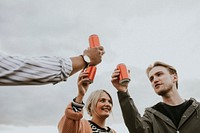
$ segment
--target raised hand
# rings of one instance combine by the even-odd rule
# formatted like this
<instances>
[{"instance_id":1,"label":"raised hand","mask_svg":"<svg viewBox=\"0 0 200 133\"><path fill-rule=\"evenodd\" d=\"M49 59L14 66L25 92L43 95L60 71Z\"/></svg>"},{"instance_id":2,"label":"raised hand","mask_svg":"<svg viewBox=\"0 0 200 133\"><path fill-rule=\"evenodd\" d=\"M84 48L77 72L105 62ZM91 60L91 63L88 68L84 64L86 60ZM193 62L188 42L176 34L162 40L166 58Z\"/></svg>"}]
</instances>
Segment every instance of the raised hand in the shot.
<instances>
[{"instance_id":1,"label":"raised hand","mask_svg":"<svg viewBox=\"0 0 200 133\"><path fill-rule=\"evenodd\" d=\"M99 47L89 48L85 50L84 49L83 55L87 55L90 59L90 65L93 66L97 65L97 64L101 63L103 54L105 54L105 52L103 46L97 46Z\"/></svg>"},{"instance_id":2,"label":"raised hand","mask_svg":"<svg viewBox=\"0 0 200 133\"><path fill-rule=\"evenodd\" d=\"M89 87L90 82L88 77L87 79L88 74L89 73L85 71L81 71L81 73L79 75L77 83L78 89L78 94L76 98L76 102L81 103L82 103L83 98Z\"/></svg>"},{"instance_id":3,"label":"raised hand","mask_svg":"<svg viewBox=\"0 0 200 133\"><path fill-rule=\"evenodd\" d=\"M112 79L111 80L112 83L115 88L119 91L121 91L126 92L128 87L128 84L124 85L122 85L119 83L119 79L120 71L121 70L115 69L111 76Z\"/></svg>"}]
</instances>

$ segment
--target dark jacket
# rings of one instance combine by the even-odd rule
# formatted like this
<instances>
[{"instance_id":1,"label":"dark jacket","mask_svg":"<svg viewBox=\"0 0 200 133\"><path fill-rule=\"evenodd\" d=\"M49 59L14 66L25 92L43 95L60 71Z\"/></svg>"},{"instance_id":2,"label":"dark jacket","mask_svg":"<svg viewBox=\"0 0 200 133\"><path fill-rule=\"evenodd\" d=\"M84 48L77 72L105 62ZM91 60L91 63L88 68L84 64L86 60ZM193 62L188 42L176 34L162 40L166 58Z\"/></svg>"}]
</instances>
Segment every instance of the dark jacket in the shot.
<instances>
[{"instance_id":1,"label":"dark jacket","mask_svg":"<svg viewBox=\"0 0 200 133\"><path fill-rule=\"evenodd\" d=\"M196 99L191 98L192 102L192 103L184 113L180 121L178 128L174 125L174 124L169 118L158 111L152 108L152 107L145 109L145 112L142 118L141 115L140 115L133 101L128 92L118 92L118 97L120 104L124 120L127 127L130 133L200 133L200 114L199 116L200 108L200 103L195 100Z\"/></svg>"}]
</instances>

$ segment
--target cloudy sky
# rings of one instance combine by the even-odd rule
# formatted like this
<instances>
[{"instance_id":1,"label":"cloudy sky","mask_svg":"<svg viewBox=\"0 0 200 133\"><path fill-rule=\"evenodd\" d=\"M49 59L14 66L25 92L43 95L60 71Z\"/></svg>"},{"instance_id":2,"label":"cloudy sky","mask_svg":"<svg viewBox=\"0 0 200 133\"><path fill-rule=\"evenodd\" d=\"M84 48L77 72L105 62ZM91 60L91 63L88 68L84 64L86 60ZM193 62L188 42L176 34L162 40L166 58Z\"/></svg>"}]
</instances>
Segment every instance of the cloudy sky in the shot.
<instances>
[{"instance_id":1,"label":"cloudy sky","mask_svg":"<svg viewBox=\"0 0 200 133\"><path fill-rule=\"evenodd\" d=\"M28 57L44 55L68 57L81 54L84 49L88 47L88 35L95 34L99 35L100 41L106 51L103 61L98 67L95 81L91 86L88 94L95 89L104 88L110 92L115 100L114 105L113 113L107 124L113 127L119 132L127 133L127 131L123 123L116 93L110 82L111 73L118 63L124 62L131 71L131 80L129 90L139 110L143 115L144 108L152 105L161 100L153 91L145 74L145 69L148 65L157 60L163 61L176 67L179 74L179 91L183 98L194 97L200 101L200 83L199 71L200 65L200 16L199 12L200 0L171 0L125 0L121 1L111 0L84 0L86 1L73 0L0 0L0 48L1 52L13 55ZM39 133L50 132L57 132L56 126L63 113L66 106L76 95L77 91L76 84L76 79L78 75L74 75L66 82L54 85L34 86L0 87L0 133L23 133L33 131Z\"/></svg>"}]
</instances>

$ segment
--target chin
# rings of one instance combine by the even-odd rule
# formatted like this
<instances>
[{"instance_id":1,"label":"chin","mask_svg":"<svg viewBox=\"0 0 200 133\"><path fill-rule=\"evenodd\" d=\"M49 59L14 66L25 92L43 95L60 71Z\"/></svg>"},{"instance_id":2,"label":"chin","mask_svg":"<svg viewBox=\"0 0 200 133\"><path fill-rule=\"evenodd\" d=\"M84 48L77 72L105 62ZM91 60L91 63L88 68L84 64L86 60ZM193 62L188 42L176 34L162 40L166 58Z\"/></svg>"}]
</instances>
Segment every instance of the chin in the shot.
<instances>
[{"instance_id":1,"label":"chin","mask_svg":"<svg viewBox=\"0 0 200 133\"><path fill-rule=\"evenodd\" d=\"M110 115L111 114L102 114L102 117L108 118Z\"/></svg>"},{"instance_id":2,"label":"chin","mask_svg":"<svg viewBox=\"0 0 200 133\"><path fill-rule=\"evenodd\" d=\"M167 91L163 91L165 90L161 91L158 91L157 94L161 96L163 96L167 94Z\"/></svg>"}]
</instances>

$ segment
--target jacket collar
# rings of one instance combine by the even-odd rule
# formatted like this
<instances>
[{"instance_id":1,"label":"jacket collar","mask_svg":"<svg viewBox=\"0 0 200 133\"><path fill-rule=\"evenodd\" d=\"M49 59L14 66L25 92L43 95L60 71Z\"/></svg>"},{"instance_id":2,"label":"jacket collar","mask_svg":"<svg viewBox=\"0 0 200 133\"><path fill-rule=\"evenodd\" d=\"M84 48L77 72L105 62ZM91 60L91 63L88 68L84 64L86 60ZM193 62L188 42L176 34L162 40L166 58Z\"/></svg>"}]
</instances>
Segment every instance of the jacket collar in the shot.
<instances>
[{"instance_id":1,"label":"jacket collar","mask_svg":"<svg viewBox=\"0 0 200 133\"><path fill-rule=\"evenodd\" d=\"M179 125L179 129L183 124L184 123L185 123L188 118L196 111L197 115L196 116L198 120L199 116L199 109L200 103L195 100L194 98L190 98L190 100L194 101L192 103L184 113L181 119ZM147 108L146 107L145 111L149 112L158 117L168 124L174 128L176 128L172 121L166 116L158 111L154 109L151 107Z\"/></svg>"},{"instance_id":2,"label":"jacket collar","mask_svg":"<svg viewBox=\"0 0 200 133\"><path fill-rule=\"evenodd\" d=\"M184 124L188 118L194 113L195 113L196 110L196 115L197 119L199 116L199 112L198 108L200 104L193 98L190 98L190 100L194 101L192 103L184 113L182 116L181 120L179 124L179 128L182 124L183 126L183 122Z\"/></svg>"}]
</instances>

